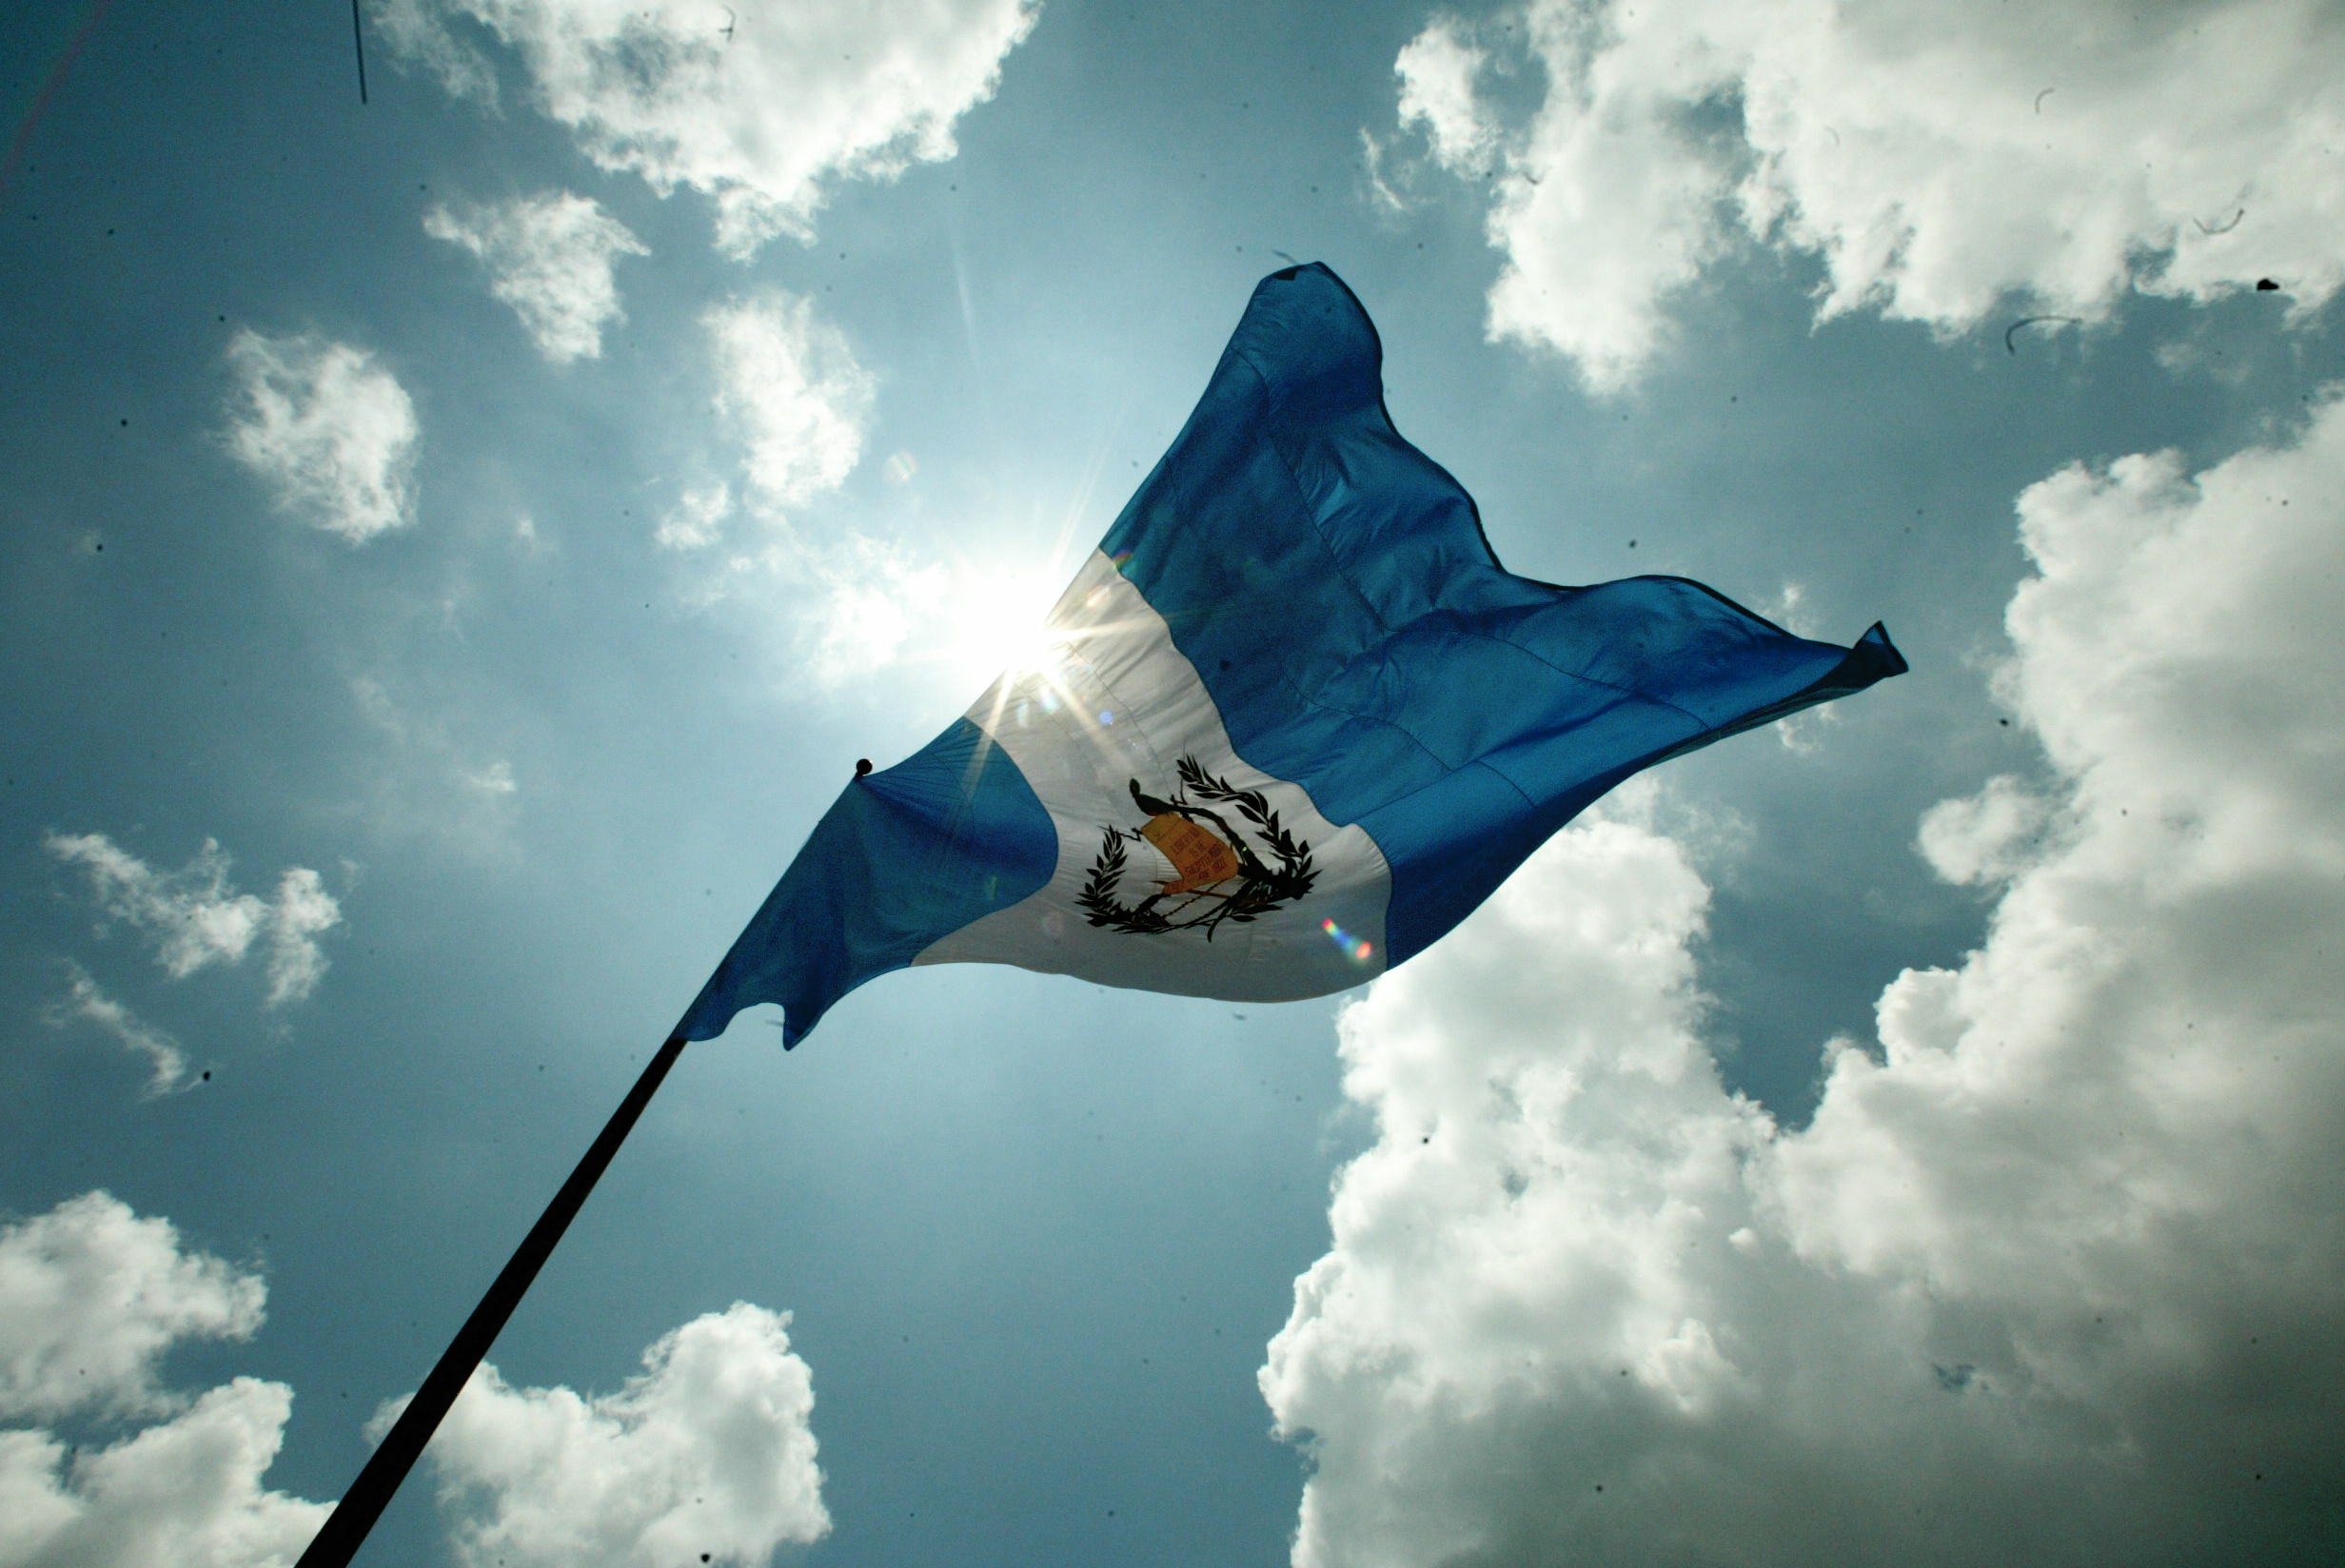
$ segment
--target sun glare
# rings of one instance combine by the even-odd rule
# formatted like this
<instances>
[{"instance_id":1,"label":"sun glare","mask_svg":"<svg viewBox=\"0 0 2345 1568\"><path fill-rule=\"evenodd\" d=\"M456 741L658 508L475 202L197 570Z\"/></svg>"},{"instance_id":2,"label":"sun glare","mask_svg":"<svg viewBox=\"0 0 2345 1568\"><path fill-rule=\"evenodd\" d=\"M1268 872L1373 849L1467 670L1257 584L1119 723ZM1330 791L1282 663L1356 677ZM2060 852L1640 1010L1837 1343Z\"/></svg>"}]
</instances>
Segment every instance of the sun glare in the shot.
<instances>
[{"instance_id":1,"label":"sun glare","mask_svg":"<svg viewBox=\"0 0 2345 1568\"><path fill-rule=\"evenodd\" d=\"M1045 666L1055 639L1046 627L1046 617L1066 584L1038 571L1021 574L989 573L960 586L949 600L949 625L944 629L943 657L948 672L973 685L982 685L1006 673L1026 673Z\"/></svg>"}]
</instances>

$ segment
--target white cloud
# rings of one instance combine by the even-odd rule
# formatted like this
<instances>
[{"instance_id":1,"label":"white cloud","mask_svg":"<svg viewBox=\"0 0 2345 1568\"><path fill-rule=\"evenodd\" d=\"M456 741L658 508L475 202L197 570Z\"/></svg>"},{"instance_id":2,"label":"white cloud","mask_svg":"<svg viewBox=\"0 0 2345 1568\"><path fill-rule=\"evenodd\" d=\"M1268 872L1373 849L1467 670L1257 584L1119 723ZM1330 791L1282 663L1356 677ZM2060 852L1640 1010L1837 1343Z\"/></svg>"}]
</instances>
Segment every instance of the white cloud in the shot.
<instances>
[{"instance_id":1,"label":"white cloud","mask_svg":"<svg viewBox=\"0 0 2345 1568\"><path fill-rule=\"evenodd\" d=\"M292 1562L325 1519L327 1507L263 1489L261 1479L279 1450L292 1394L283 1385L242 1377L188 1401L169 1398L156 1385L156 1365L169 1346L190 1339L247 1339L263 1321L264 1284L213 1257L182 1250L175 1227L161 1218L140 1218L109 1194L97 1190L0 1230L0 1419L165 1417L109 1445L69 1448L54 1432L38 1428L0 1429L0 1568L261 1568Z\"/></svg>"},{"instance_id":2,"label":"white cloud","mask_svg":"<svg viewBox=\"0 0 2345 1568\"><path fill-rule=\"evenodd\" d=\"M158 1360L172 1343L188 1338L246 1340L260 1326L265 1293L262 1283L213 1257L181 1252L176 1228L161 1218L141 1219L109 1193L95 1191L69 1201L49 1213L0 1228L0 1418L52 1417L86 1408L108 1413L146 1413L165 1406L154 1380Z\"/></svg>"},{"instance_id":3,"label":"white cloud","mask_svg":"<svg viewBox=\"0 0 2345 1568\"><path fill-rule=\"evenodd\" d=\"M318 872L296 866L283 873L269 923L269 946L267 961L268 1005L274 1007L308 997L328 966L315 938L341 923L340 904L325 891Z\"/></svg>"},{"instance_id":4,"label":"white cloud","mask_svg":"<svg viewBox=\"0 0 2345 1568\"><path fill-rule=\"evenodd\" d=\"M463 14L463 8L437 0L377 0L367 18L393 56L414 61L438 79L451 95L494 110L502 100L496 67L481 49L449 27L449 17Z\"/></svg>"},{"instance_id":5,"label":"white cloud","mask_svg":"<svg viewBox=\"0 0 2345 1568\"><path fill-rule=\"evenodd\" d=\"M1925 857L1943 879L1958 884L2000 881L2029 864L2048 825L2045 806L2014 776L1992 777L1976 796L1941 802L1922 816L1918 842Z\"/></svg>"},{"instance_id":6,"label":"white cloud","mask_svg":"<svg viewBox=\"0 0 2345 1568\"><path fill-rule=\"evenodd\" d=\"M684 488L676 505L661 518L655 534L656 542L665 548L680 550L700 549L714 543L720 538L724 521L733 514L734 506L730 485L720 481L713 485Z\"/></svg>"},{"instance_id":7,"label":"white cloud","mask_svg":"<svg viewBox=\"0 0 2345 1568\"><path fill-rule=\"evenodd\" d=\"M905 552L856 535L815 559L810 569L817 598L802 625L812 674L818 682L834 684L887 667L897 660L924 625L931 631L941 629L938 612L948 597L948 576L941 564L917 562Z\"/></svg>"},{"instance_id":8,"label":"white cloud","mask_svg":"<svg viewBox=\"0 0 2345 1568\"><path fill-rule=\"evenodd\" d=\"M703 1560L761 1565L780 1545L812 1542L829 1530L809 1421L813 1401L810 1372L788 1344L788 1316L739 1302L725 1312L705 1314L660 1339L643 1355L644 1371L613 1396L582 1397L567 1388L514 1388L484 1365L454 1404L429 1449L459 1558L474 1568L657 1568ZM400 1405L391 1403L376 1417L384 1429Z\"/></svg>"},{"instance_id":9,"label":"white cloud","mask_svg":"<svg viewBox=\"0 0 2345 1568\"><path fill-rule=\"evenodd\" d=\"M1449 167L1464 169L1487 163L1495 150L1495 128L1484 116L1476 94L1476 79L1487 65L1487 54L1464 39L1456 24L1445 19L1433 22L1403 49L1394 66L1401 84L1398 118L1404 126L1422 124L1429 134L1434 158Z\"/></svg>"},{"instance_id":10,"label":"white cloud","mask_svg":"<svg viewBox=\"0 0 2345 1568\"><path fill-rule=\"evenodd\" d=\"M492 294L515 311L542 353L554 363L601 356L603 325L624 318L614 278L614 264L621 255L648 255L648 248L624 225L589 198L566 192L552 192L459 210L441 205L426 212L423 225L429 235L457 244L483 263L490 274Z\"/></svg>"},{"instance_id":11,"label":"white cloud","mask_svg":"<svg viewBox=\"0 0 2345 1568\"><path fill-rule=\"evenodd\" d=\"M367 352L311 334L274 339L240 328L227 353L236 381L227 435L230 452L266 482L277 506L356 544L412 520L413 490L410 477L418 428L411 401L393 375Z\"/></svg>"},{"instance_id":12,"label":"white cloud","mask_svg":"<svg viewBox=\"0 0 2345 1568\"><path fill-rule=\"evenodd\" d=\"M874 400L875 384L839 331L818 314L812 301L779 290L769 290L711 308L702 317L718 384L714 406L733 426L743 444L743 472L748 498L769 513L787 513L838 487L859 461Z\"/></svg>"},{"instance_id":13,"label":"white cloud","mask_svg":"<svg viewBox=\"0 0 2345 1568\"><path fill-rule=\"evenodd\" d=\"M477 772L465 774L465 782L475 789L491 796L505 796L517 794L519 787L510 765L499 760Z\"/></svg>"},{"instance_id":14,"label":"white cloud","mask_svg":"<svg viewBox=\"0 0 2345 1568\"><path fill-rule=\"evenodd\" d=\"M808 238L827 183L843 178L891 178L912 164L951 158L956 120L993 93L1002 59L1029 31L1036 14L1026 0L807 0L778 8L739 8L697 0L400 0L383 25L393 46L427 65L457 95L493 102L495 71L449 21L475 22L517 53L542 112L569 128L585 153L605 170L636 172L662 194L688 186L714 200L719 245L742 258L778 234Z\"/></svg>"},{"instance_id":15,"label":"white cloud","mask_svg":"<svg viewBox=\"0 0 2345 1568\"><path fill-rule=\"evenodd\" d=\"M1958 25L1925 0L1850 8L1811 0L1533 1L1475 31L1436 20L1397 57L1403 123L1425 127L1432 160L1478 182L1493 173L1488 234L1507 262L1488 302L1492 335L1562 350L1599 390L1623 386L1666 340L1669 299L1737 247L1759 242L1819 257L1827 272L1821 316L1864 307L1950 332L1973 326L2009 296L2039 309L2098 320L2133 288L2202 302L2274 278L2301 313L2328 300L2345 279L2333 237L2345 218L2345 185L2333 176L2335 127L2345 115L2345 14L2318 0L2222 0L2183 8L2133 8L2104 0L1965 9ZM1503 76L1527 69L1546 82L1528 114L1508 113Z\"/></svg>"},{"instance_id":16,"label":"white cloud","mask_svg":"<svg viewBox=\"0 0 2345 1568\"><path fill-rule=\"evenodd\" d=\"M148 1058L151 1073L146 1093L150 1097L166 1094L180 1087L187 1075L187 1060L176 1041L168 1033L142 1020L126 1006L104 991L80 965L66 961L69 993L45 1011L49 1022L59 1028L75 1021L88 1022L108 1032L126 1048Z\"/></svg>"},{"instance_id":17,"label":"white cloud","mask_svg":"<svg viewBox=\"0 0 2345 1568\"><path fill-rule=\"evenodd\" d=\"M351 677L350 690L359 711L388 742L389 753L364 769L365 813L375 828L400 835L424 834L478 855L498 858L514 853L511 834L522 801L522 781L510 760L486 755L442 716L417 712L413 701L403 703L381 679L363 675Z\"/></svg>"},{"instance_id":18,"label":"white cloud","mask_svg":"<svg viewBox=\"0 0 2345 1568\"><path fill-rule=\"evenodd\" d=\"M50 834L45 842L56 857L86 870L103 912L135 927L155 939L157 962L174 978L183 978L215 963L240 964L258 941L265 947L269 1006L276 1007L307 998L328 965L316 939L341 922L340 909L315 871L296 866L283 872L274 903L234 890L228 880L229 858L215 841L207 839L195 857L178 872L161 872L101 834Z\"/></svg>"},{"instance_id":19,"label":"white cloud","mask_svg":"<svg viewBox=\"0 0 2345 1568\"><path fill-rule=\"evenodd\" d=\"M693 592L705 602L739 598L772 605L798 669L818 685L832 685L895 663L945 594L943 567L851 527L818 537L793 526L792 516L840 486L860 461L871 420L876 384L843 336L805 298L767 289L710 309L703 317L717 386L713 405L739 443L740 483L688 487L658 525L655 539L672 550L701 550L723 541L728 521L744 514L759 523L759 537L720 554Z\"/></svg>"},{"instance_id":20,"label":"white cloud","mask_svg":"<svg viewBox=\"0 0 2345 1568\"><path fill-rule=\"evenodd\" d=\"M187 1411L102 1449L73 1454L45 1431L0 1431L0 1517L10 1521L0 1537L0 1568L288 1568L324 1522L331 1507L264 1488L261 1479L280 1449L292 1394L284 1384L244 1377L202 1394Z\"/></svg>"},{"instance_id":21,"label":"white cloud","mask_svg":"<svg viewBox=\"0 0 2345 1568\"><path fill-rule=\"evenodd\" d=\"M1363 127L1358 133L1367 198L1372 209L1387 215L1395 215L1409 210L1409 203L1386 177L1389 152L1387 145Z\"/></svg>"},{"instance_id":22,"label":"white cloud","mask_svg":"<svg viewBox=\"0 0 2345 1568\"><path fill-rule=\"evenodd\" d=\"M815 540L776 520L765 541L729 552L686 591L702 609L729 602L744 611L759 638L773 646L794 689L835 687L909 662L951 662L955 682L980 685L995 671L978 672L955 659L954 638L963 617L948 612L974 584L956 581L944 564L851 528L833 538Z\"/></svg>"},{"instance_id":23,"label":"white cloud","mask_svg":"<svg viewBox=\"0 0 2345 1568\"><path fill-rule=\"evenodd\" d=\"M1789 1131L1721 1087L1704 1041L1691 951L1707 893L1677 845L1628 821L1597 821L1562 833L1448 941L1383 981L1342 1017L1348 1092L1374 1111L1378 1142L1338 1179L1330 1252L1306 1275L1261 1380L1279 1424L1311 1450L1296 1563L1706 1563L2326 1560L2338 1549L2334 1412L2345 1397L2345 1178L2334 1151L2345 1107L2345 974L2330 951L2345 920L2345 795L2335 787L2345 684L2345 409L2331 403L2296 447L2252 450L2194 477L2167 455L2057 474L2020 499L2021 532L2036 572L2013 598L2003 691L2054 766L2040 805L2001 779L1924 830L1942 870L2003 884L1985 945L1955 970L1909 970L1883 992L1875 1043L1838 1042L1813 1124Z\"/></svg>"}]
</instances>

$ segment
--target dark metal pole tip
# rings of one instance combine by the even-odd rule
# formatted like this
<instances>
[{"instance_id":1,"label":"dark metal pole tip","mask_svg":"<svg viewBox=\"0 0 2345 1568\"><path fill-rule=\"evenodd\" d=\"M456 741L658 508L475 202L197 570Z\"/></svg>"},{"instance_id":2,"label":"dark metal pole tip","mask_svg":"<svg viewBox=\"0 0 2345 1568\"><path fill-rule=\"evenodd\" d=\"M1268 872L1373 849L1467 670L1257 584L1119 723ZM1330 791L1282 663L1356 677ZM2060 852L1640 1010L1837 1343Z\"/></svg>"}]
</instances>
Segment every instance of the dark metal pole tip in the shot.
<instances>
[{"instance_id":1,"label":"dark metal pole tip","mask_svg":"<svg viewBox=\"0 0 2345 1568\"><path fill-rule=\"evenodd\" d=\"M873 770L873 763L867 758L858 758L855 765L855 776L860 778L869 775Z\"/></svg>"}]
</instances>

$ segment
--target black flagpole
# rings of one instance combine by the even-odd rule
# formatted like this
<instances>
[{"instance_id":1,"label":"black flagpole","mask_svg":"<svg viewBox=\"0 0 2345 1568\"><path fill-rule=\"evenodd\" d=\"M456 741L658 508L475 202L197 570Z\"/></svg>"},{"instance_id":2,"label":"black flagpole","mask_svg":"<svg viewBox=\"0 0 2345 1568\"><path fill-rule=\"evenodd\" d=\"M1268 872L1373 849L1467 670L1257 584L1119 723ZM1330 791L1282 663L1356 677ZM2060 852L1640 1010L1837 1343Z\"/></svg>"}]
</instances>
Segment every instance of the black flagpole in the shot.
<instances>
[{"instance_id":1,"label":"black flagpole","mask_svg":"<svg viewBox=\"0 0 2345 1568\"><path fill-rule=\"evenodd\" d=\"M352 13L354 47L356 52L358 82L362 106L367 104L367 93L364 56L364 44L360 7L360 0L352 0Z\"/></svg>"},{"instance_id":2,"label":"black flagpole","mask_svg":"<svg viewBox=\"0 0 2345 1568\"><path fill-rule=\"evenodd\" d=\"M683 1038L674 1035L663 1044L458 1333L299 1560L296 1568L345 1568L490 1346L683 1049Z\"/></svg>"}]
</instances>

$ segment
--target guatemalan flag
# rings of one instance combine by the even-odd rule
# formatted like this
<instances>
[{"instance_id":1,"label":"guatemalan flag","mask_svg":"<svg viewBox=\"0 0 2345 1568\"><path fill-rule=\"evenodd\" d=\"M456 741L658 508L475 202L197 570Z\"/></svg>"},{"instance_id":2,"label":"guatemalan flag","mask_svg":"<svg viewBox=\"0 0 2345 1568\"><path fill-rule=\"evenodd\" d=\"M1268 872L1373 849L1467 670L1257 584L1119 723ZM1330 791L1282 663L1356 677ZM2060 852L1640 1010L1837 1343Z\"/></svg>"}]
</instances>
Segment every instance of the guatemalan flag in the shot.
<instances>
[{"instance_id":1,"label":"guatemalan flag","mask_svg":"<svg viewBox=\"0 0 2345 1568\"><path fill-rule=\"evenodd\" d=\"M792 1047L853 987L905 965L994 961L1124 987L1245 1001L1302 999L1352 987L1424 951L1485 899L1537 846L1616 784L1654 763L1902 673L1907 667L1878 623L1849 649L1796 637L1697 582L1661 576L1566 588L1512 576L1497 563L1463 487L1397 433L1382 402L1380 342L1361 304L1330 269L1315 264L1278 271L1260 283L1195 411L1049 616L1050 651L1035 667L1008 672L937 739L901 764L854 780L830 809L679 1026L683 1039L711 1039L744 1007L778 1002Z\"/></svg>"}]
</instances>

